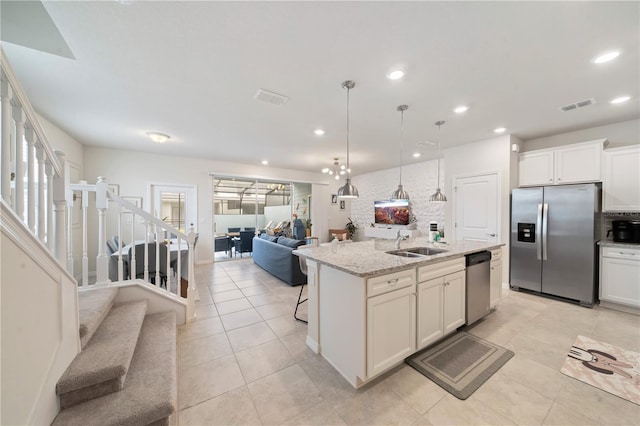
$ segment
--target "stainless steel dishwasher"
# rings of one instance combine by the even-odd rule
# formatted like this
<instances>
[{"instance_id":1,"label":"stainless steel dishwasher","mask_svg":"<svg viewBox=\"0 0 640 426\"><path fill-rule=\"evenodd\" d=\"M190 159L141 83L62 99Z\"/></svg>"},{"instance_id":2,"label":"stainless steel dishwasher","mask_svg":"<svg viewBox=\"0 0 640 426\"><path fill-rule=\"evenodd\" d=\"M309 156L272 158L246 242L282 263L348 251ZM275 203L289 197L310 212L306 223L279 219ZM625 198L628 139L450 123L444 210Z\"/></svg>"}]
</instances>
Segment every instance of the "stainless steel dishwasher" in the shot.
<instances>
[{"instance_id":1,"label":"stainless steel dishwasher","mask_svg":"<svg viewBox=\"0 0 640 426\"><path fill-rule=\"evenodd\" d=\"M466 325L472 324L482 318L490 312L490 267L491 253L488 251L483 251L464 256L466 259Z\"/></svg>"}]
</instances>

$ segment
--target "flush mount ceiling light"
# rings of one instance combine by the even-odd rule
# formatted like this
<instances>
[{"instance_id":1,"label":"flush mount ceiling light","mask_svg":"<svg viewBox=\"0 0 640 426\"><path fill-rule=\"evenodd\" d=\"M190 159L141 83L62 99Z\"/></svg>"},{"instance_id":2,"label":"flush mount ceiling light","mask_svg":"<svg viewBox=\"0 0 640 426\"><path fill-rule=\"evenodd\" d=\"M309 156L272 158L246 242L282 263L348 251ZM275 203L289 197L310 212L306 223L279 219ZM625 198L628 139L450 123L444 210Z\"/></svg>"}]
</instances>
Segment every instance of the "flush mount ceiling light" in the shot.
<instances>
[{"instance_id":1,"label":"flush mount ceiling light","mask_svg":"<svg viewBox=\"0 0 640 426\"><path fill-rule=\"evenodd\" d=\"M415 158L419 158L421 155L421 153L417 152L416 152L411 155Z\"/></svg>"},{"instance_id":2,"label":"flush mount ceiling light","mask_svg":"<svg viewBox=\"0 0 640 426\"><path fill-rule=\"evenodd\" d=\"M458 114L466 112L469 108L470 107L463 105L459 105L461 106L456 107L453 111Z\"/></svg>"},{"instance_id":3,"label":"flush mount ceiling light","mask_svg":"<svg viewBox=\"0 0 640 426\"><path fill-rule=\"evenodd\" d=\"M332 167L327 167L322 169L322 173L331 175L337 180L339 180L341 175L343 175L351 171L346 168L346 165L340 165L338 157L333 157L333 163Z\"/></svg>"},{"instance_id":4,"label":"flush mount ceiling light","mask_svg":"<svg viewBox=\"0 0 640 426\"><path fill-rule=\"evenodd\" d=\"M632 98L629 96L621 96L615 98L610 101L611 104L618 104L626 102Z\"/></svg>"},{"instance_id":5,"label":"flush mount ceiling light","mask_svg":"<svg viewBox=\"0 0 640 426\"><path fill-rule=\"evenodd\" d=\"M615 50L617 51L612 51L601 54L592 59L592 62L596 64L600 64L608 62L616 58L620 55L620 50Z\"/></svg>"},{"instance_id":6,"label":"flush mount ceiling light","mask_svg":"<svg viewBox=\"0 0 640 426\"><path fill-rule=\"evenodd\" d=\"M324 135L325 133L326 132L322 129L316 129L315 131L314 129L314 134L320 136Z\"/></svg>"},{"instance_id":7,"label":"flush mount ceiling light","mask_svg":"<svg viewBox=\"0 0 640 426\"><path fill-rule=\"evenodd\" d=\"M506 130L506 128L502 127L498 127L493 130L496 133L504 133Z\"/></svg>"},{"instance_id":8,"label":"flush mount ceiling light","mask_svg":"<svg viewBox=\"0 0 640 426\"><path fill-rule=\"evenodd\" d=\"M162 133L154 132L147 132L146 135L153 141L157 143L163 143L170 139L170 136Z\"/></svg>"},{"instance_id":9,"label":"flush mount ceiling light","mask_svg":"<svg viewBox=\"0 0 640 426\"><path fill-rule=\"evenodd\" d=\"M269 164L268 160L262 160L261 163L263 165L267 165Z\"/></svg>"},{"instance_id":10,"label":"flush mount ceiling light","mask_svg":"<svg viewBox=\"0 0 640 426\"><path fill-rule=\"evenodd\" d=\"M393 70L387 74L387 78L391 80L397 80L401 79L404 75L405 74L403 70Z\"/></svg>"},{"instance_id":11,"label":"flush mount ceiling light","mask_svg":"<svg viewBox=\"0 0 640 426\"><path fill-rule=\"evenodd\" d=\"M357 188L351 184L350 172L351 173L350 167L349 146L350 138L349 115L349 110L350 90L355 87L355 82L350 80L342 82L342 87L347 89L347 99L346 122L347 157L347 164L346 168L347 172L346 183L337 190L337 198L348 199L358 198L359 194Z\"/></svg>"},{"instance_id":12,"label":"flush mount ceiling light","mask_svg":"<svg viewBox=\"0 0 640 426\"><path fill-rule=\"evenodd\" d=\"M440 144L440 130L441 126L446 122L441 120L433 124L438 125L438 143L437 141L438 149L438 156L437 179L437 187L436 191L429 199L429 201L436 202L446 202L447 200L446 196L442 193L440 187L439 183L440 173L440 151L441 153Z\"/></svg>"},{"instance_id":13,"label":"flush mount ceiling light","mask_svg":"<svg viewBox=\"0 0 640 426\"><path fill-rule=\"evenodd\" d=\"M403 142L404 120L404 111L408 110L408 105L399 105L396 109L400 112L401 116L401 120L400 143L401 147L400 154L401 159L400 166L399 184L397 189L391 194L391 199L410 199L409 194L403 189L402 180L403 151Z\"/></svg>"}]
</instances>

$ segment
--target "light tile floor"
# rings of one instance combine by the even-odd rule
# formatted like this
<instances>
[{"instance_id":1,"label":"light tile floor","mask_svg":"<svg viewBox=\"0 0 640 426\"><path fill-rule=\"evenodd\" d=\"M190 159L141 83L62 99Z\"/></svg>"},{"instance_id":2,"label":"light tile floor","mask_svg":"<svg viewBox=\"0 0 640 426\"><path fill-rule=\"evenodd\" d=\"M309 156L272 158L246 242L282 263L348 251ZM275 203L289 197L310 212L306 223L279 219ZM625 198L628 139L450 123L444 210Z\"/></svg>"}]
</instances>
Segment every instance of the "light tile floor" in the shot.
<instances>
[{"instance_id":1,"label":"light tile floor","mask_svg":"<svg viewBox=\"0 0 640 426\"><path fill-rule=\"evenodd\" d=\"M180 425L276 425L410 424L425 425L453 424L588 425L640 425L640 407L634 404L563 375L559 372L567 352L578 333L640 353L640 317L598 307L589 309L558 301L505 289L496 311L466 331L513 350L516 355L467 400L460 401L406 365L400 366L359 390L355 390L320 356L316 355L305 346L306 324L293 320L293 312L300 288L288 286L253 264L252 258L196 267L196 277L201 300L196 303L197 320L178 329L178 389L179 421ZM306 307L302 305L301 316L306 316Z\"/></svg>"}]
</instances>

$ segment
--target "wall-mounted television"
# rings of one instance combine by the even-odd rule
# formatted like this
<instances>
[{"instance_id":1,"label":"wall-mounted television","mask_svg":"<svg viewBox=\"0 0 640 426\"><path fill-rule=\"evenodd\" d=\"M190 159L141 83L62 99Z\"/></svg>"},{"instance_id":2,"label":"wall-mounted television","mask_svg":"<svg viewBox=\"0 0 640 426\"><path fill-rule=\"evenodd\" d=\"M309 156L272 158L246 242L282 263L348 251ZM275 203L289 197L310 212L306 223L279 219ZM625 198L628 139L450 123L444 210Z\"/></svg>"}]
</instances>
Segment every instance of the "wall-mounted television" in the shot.
<instances>
[{"instance_id":1,"label":"wall-mounted television","mask_svg":"<svg viewBox=\"0 0 640 426\"><path fill-rule=\"evenodd\" d=\"M398 200L388 200L374 201L375 224L379 224L404 225L408 225L410 220L410 213L409 200L405 199Z\"/></svg>"}]
</instances>

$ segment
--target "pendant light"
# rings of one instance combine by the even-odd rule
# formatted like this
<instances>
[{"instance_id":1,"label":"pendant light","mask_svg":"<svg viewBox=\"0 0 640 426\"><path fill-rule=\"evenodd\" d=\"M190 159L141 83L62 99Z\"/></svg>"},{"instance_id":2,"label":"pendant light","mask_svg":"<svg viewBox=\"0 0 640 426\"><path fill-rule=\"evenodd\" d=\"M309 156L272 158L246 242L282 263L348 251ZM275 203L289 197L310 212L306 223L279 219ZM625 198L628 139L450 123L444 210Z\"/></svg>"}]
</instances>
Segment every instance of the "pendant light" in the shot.
<instances>
[{"instance_id":1,"label":"pendant light","mask_svg":"<svg viewBox=\"0 0 640 426\"><path fill-rule=\"evenodd\" d=\"M347 127L346 125L347 133L346 131L347 147L347 167L346 171L347 173L346 182L343 186L338 189L337 193L337 197L343 199L351 199L358 198L359 196L357 188L351 184L351 179L350 175L351 171L350 167L349 146L350 137L349 116L349 98L350 90L355 87L355 82L350 80L342 82L342 88L347 88L347 110L346 119Z\"/></svg>"},{"instance_id":2,"label":"pendant light","mask_svg":"<svg viewBox=\"0 0 640 426\"><path fill-rule=\"evenodd\" d=\"M440 145L440 127L446 122L441 120L436 122L437 123L433 123L438 126L438 168L437 166L438 173L437 177L438 181L438 186L435 193L430 197L429 201L438 202L446 202L447 200L446 196L441 192L439 183L440 173L440 154L441 150Z\"/></svg>"},{"instance_id":3,"label":"pendant light","mask_svg":"<svg viewBox=\"0 0 640 426\"><path fill-rule=\"evenodd\" d=\"M391 199L409 199L409 194L403 189L402 180L403 151L403 142L404 120L404 111L408 110L408 105L399 105L396 110L401 112L401 132L400 134L401 150L400 175L398 188L391 194Z\"/></svg>"}]
</instances>

